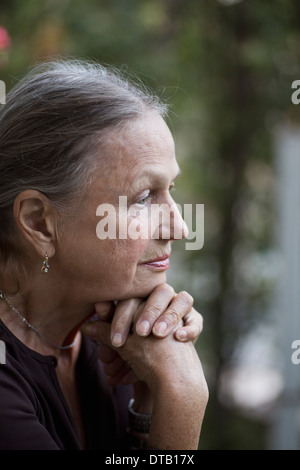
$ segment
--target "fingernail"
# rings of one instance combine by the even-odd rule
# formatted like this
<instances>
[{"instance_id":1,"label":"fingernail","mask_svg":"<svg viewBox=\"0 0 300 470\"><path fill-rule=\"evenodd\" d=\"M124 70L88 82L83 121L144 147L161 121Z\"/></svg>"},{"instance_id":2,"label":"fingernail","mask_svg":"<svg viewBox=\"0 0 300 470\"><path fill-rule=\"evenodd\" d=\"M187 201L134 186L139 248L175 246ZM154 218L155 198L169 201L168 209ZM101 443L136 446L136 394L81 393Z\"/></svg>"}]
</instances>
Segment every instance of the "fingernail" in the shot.
<instances>
[{"instance_id":1,"label":"fingernail","mask_svg":"<svg viewBox=\"0 0 300 470\"><path fill-rule=\"evenodd\" d=\"M176 338L180 340L184 340L186 338L187 334L187 333L184 329L181 329L177 330L176 334Z\"/></svg>"},{"instance_id":2,"label":"fingernail","mask_svg":"<svg viewBox=\"0 0 300 470\"><path fill-rule=\"evenodd\" d=\"M147 336L149 333L151 328L150 324L146 319L139 324L137 326L137 333L141 336Z\"/></svg>"},{"instance_id":3,"label":"fingernail","mask_svg":"<svg viewBox=\"0 0 300 470\"><path fill-rule=\"evenodd\" d=\"M159 336L160 336L164 335L166 331L168 326L166 322L160 322L154 326L154 333Z\"/></svg>"},{"instance_id":4,"label":"fingernail","mask_svg":"<svg viewBox=\"0 0 300 470\"><path fill-rule=\"evenodd\" d=\"M112 338L112 345L115 347L120 347L122 344L122 335L119 333L115 333Z\"/></svg>"}]
</instances>

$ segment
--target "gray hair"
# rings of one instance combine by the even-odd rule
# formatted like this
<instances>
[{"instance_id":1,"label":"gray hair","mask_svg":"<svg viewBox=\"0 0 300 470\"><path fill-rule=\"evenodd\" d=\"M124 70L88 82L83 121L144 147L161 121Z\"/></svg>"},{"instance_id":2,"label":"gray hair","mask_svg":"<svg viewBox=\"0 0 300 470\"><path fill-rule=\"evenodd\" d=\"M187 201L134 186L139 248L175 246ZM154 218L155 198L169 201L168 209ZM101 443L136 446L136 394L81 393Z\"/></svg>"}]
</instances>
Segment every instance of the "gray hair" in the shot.
<instances>
[{"instance_id":1,"label":"gray hair","mask_svg":"<svg viewBox=\"0 0 300 470\"><path fill-rule=\"evenodd\" d=\"M8 93L6 101L0 112L0 257L4 262L15 248L12 242L16 227L13 218L13 205L17 195L27 189L35 189L47 196L54 206L61 210L79 193L90 174L92 168L91 161L101 137L105 140L105 133L150 111L158 112L162 117L166 117L167 107L160 100L141 85L124 78L123 72L94 63L72 60L51 62L37 66Z\"/></svg>"}]
</instances>

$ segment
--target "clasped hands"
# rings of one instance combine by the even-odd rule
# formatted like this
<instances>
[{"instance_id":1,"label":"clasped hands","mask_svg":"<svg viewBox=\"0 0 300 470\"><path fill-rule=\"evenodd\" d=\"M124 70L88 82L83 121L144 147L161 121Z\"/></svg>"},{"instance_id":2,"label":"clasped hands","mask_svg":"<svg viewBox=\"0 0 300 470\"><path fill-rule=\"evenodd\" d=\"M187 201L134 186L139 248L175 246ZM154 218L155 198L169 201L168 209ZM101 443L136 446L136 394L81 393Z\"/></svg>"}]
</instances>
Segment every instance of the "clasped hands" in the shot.
<instances>
[{"instance_id":1,"label":"clasped hands","mask_svg":"<svg viewBox=\"0 0 300 470\"><path fill-rule=\"evenodd\" d=\"M112 302L102 302L94 306L97 314L97 320L87 323L83 329L84 333L96 340L101 341L99 353L100 359L104 365L104 371L107 376L107 383L112 386L132 384L140 379L127 361L117 352L126 342L129 336L134 332L140 337L147 337L151 335L157 338L164 338L172 334L177 341L184 342L196 342L203 328L203 318L193 307L194 300L188 292L183 291L176 294L174 290L170 285L164 283L159 285L152 291L147 300L135 298L119 301L116 305Z\"/></svg>"}]
</instances>

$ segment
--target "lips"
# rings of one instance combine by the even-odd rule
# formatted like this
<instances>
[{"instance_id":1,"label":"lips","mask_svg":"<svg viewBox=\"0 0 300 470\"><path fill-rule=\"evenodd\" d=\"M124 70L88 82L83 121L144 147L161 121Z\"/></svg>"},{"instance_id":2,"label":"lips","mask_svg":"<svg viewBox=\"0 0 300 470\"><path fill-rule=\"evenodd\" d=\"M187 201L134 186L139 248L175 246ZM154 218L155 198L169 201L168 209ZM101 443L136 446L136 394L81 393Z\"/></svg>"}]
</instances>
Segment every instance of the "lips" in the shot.
<instances>
[{"instance_id":1,"label":"lips","mask_svg":"<svg viewBox=\"0 0 300 470\"><path fill-rule=\"evenodd\" d=\"M141 263L142 265L154 268L155 269L157 269L164 270L169 268L169 260L170 254L166 255L164 255L148 261Z\"/></svg>"}]
</instances>

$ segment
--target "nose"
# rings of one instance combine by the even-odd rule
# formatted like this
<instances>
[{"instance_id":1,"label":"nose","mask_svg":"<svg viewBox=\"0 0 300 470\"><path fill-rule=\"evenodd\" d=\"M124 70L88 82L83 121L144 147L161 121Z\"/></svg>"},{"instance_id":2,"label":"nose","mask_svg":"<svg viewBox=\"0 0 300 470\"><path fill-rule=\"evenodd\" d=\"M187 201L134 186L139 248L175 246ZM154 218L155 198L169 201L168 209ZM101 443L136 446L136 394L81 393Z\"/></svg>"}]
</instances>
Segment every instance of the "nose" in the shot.
<instances>
[{"instance_id":1,"label":"nose","mask_svg":"<svg viewBox=\"0 0 300 470\"><path fill-rule=\"evenodd\" d=\"M182 217L181 212L178 205L172 200L168 203L161 204L157 204L152 205L151 210L151 225L156 228L152 237L156 239L173 240L181 240L187 237L189 232L187 226Z\"/></svg>"},{"instance_id":2,"label":"nose","mask_svg":"<svg viewBox=\"0 0 300 470\"><path fill-rule=\"evenodd\" d=\"M170 207L170 240L180 240L185 239L188 235L189 231L187 226L181 214L181 210L179 210L179 206L173 201L172 205Z\"/></svg>"}]
</instances>

